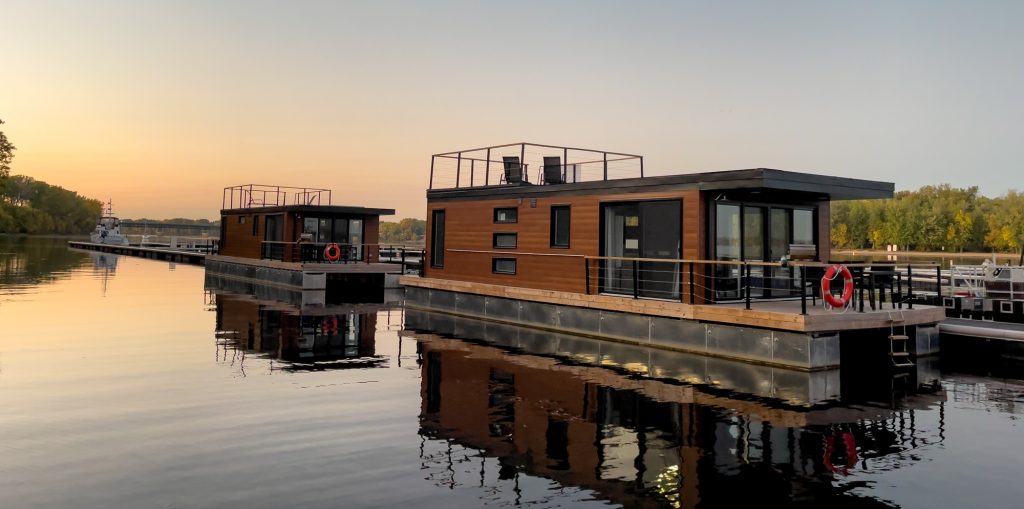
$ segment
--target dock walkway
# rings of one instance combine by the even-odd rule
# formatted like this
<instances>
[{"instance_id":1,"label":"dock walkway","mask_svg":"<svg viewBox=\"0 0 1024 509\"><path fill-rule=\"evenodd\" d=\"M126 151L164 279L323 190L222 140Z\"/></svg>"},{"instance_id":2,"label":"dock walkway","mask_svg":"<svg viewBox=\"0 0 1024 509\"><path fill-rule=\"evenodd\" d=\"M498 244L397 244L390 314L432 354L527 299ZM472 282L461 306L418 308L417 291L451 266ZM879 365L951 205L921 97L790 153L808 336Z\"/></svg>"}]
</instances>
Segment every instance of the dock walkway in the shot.
<instances>
[{"instance_id":1,"label":"dock walkway","mask_svg":"<svg viewBox=\"0 0 1024 509\"><path fill-rule=\"evenodd\" d=\"M166 248L117 245L78 241L68 241L69 248L116 254L172 262L204 266L208 254L192 251L185 251Z\"/></svg>"}]
</instances>

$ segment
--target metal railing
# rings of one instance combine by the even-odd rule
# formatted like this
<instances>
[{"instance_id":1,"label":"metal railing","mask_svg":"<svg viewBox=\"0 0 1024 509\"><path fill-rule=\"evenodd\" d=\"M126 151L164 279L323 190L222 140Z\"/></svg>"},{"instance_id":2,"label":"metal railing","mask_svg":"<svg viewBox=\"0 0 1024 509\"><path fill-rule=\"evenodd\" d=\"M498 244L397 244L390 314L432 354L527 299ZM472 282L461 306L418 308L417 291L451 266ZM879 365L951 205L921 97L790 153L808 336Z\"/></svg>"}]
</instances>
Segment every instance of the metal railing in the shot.
<instances>
[{"instance_id":1,"label":"metal railing","mask_svg":"<svg viewBox=\"0 0 1024 509\"><path fill-rule=\"evenodd\" d=\"M838 262L797 261L789 263L754 261L646 258L601 256L570 254L448 249L446 253L504 258L541 257L570 260L558 283L574 283L588 294L604 294L636 299L670 300L693 305L742 304L749 310L755 303L785 300L800 300L801 314L807 314L808 302L815 306L822 297L822 279L828 268ZM930 263L883 263L839 262L850 270L854 287L853 297L847 302L847 309L864 312L889 306L894 309L913 308L914 304L942 305L945 281L939 265ZM842 292L844 282L840 278L829 289L834 292ZM524 275L521 271L508 277L516 278Z\"/></svg>"},{"instance_id":2,"label":"metal railing","mask_svg":"<svg viewBox=\"0 0 1024 509\"><path fill-rule=\"evenodd\" d=\"M511 183L506 179L506 166L524 184L547 184L597 181L644 177L643 156L598 150L529 143L515 143L436 154L431 157L429 189L452 189L503 185ZM545 174L555 178L546 180Z\"/></svg>"},{"instance_id":3,"label":"metal railing","mask_svg":"<svg viewBox=\"0 0 1024 509\"><path fill-rule=\"evenodd\" d=\"M328 189L250 184L225 187L222 194L222 209L242 209L264 207L292 205L331 205L332 192Z\"/></svg>"},{"instance_id":4,"label":"metal railing","mask_svg":"<svg viewBox=\"0 0 1024 509\"><path fill-rule=\"evenodd\" d=\"M421 274L425 252L422 247L414 247L374 244L316 243L307 242L261 241L261 259L302 263L346 264L361 263L401 263L403 273L411 269ZM326 248L332 244L338 245L339 251L338 260L328 260L326 256Z\"/></svg>"}]
</instances>

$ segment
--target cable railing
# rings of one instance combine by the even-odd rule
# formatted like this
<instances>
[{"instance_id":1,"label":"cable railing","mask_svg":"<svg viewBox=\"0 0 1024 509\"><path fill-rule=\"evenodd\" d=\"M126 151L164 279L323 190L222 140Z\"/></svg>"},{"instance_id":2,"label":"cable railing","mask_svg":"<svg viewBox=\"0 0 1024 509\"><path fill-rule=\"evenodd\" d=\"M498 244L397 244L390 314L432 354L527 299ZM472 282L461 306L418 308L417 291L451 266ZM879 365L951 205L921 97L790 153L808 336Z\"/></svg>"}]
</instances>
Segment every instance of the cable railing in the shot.
<instances>
[{"instance_id":1,"label":"cable railing","mask_svg":"<svg viewBox=\"0 0 1024 509\"><path fill-rule=\"evenodd\" d=\"M408 269L414 269L421 274L425 250L421 247L412 247L400 245L380 244L355 244L324 242L261 241L261 259L279 261L302 263L348 264L361 263L400 263L404 273Z\"/></svg>"},{"instance_id":2,"label":"cable railing","mask_svg":"<svg viewBox=\"0 0 1024 509\"><path fill-rule=\"evenodd\" d=\"M943 276L939 265L931 263L825 262L807 261L771 262L757 261L646 258L510 251L447 249L446 253L475 257L548 259L542 263L559 263L566 268L547 282L553 287L578 288L586 294L619 296L624 298L674 301L692 305L741 305L750 310L756 303L800 300L801 314L807 314L808 305L817 306L819 300L824 300L822 280L830 267L841 263L849 271L853 290L841 309L858 312L873 310L913 308L914 304L942 305L942 297L949 291L948 278ZM833 295L842 294L846 280L841 275L829 286ZM528 273L521 271L508 277L522 277Z\"/></svg>"}]
</instances>

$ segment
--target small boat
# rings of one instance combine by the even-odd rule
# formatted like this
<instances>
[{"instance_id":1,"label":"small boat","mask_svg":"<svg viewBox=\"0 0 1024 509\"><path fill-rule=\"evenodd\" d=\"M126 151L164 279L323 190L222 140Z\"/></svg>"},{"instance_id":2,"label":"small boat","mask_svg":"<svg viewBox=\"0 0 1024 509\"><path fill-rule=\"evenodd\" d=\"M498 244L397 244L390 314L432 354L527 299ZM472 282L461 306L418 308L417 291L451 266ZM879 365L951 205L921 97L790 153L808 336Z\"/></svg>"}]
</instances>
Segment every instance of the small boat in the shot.
<instances>
[{"instance_id":1,"label":"small boat","mask_svg":"<svg viewBox=\"0 0 1024 509\"><path fill-rule=\"evenodd\" d=\"M108 200L101 217L99 218L95 229L90 235L91 242L99 244L122 245L129 245L128 238L120 233L120 222L119 218L115 217L112 212L112 202Z\"/></svg>"},{"instance_id":2,"label":"small boat","mask_svg":"<svg viewBox=\"0 0 1024 509\"><path fill-rule=\"evenodd\" d=\"M997 265L995 260L986 260L982 265L970 266L953 266L950 272L951 294L943 299L947 311L947 316L1014 322L1024 322L1024 266Z\"/></svg>"}]
</instances>

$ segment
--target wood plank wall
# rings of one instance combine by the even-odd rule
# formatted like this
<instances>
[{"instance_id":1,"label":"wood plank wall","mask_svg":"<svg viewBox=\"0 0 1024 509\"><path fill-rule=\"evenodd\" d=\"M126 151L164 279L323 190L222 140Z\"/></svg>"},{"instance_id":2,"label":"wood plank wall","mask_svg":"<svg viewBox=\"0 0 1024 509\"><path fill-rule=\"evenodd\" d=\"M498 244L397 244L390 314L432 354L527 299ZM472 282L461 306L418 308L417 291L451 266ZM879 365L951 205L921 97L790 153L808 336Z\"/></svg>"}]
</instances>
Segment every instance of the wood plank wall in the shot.
<instances>
[{"instance_id":1,"label":"wood plank wall","mask_svg":"<svg viewBox=\"0 0 1024 509\"><path fill-rule=\"evenodd\" d=\"M706 241L703 237L703 206L700 192L696 189L646 193L585 195L552 195L533 198L506 198L463 200L430 200L428 204L427 251L429 256L434 210L445 210L445 259L443 268L431 267L428 259L425 276L464 281L582 293L586 292L584 255L598 256L600 247L600 216L602 203L667 199L682 200L682 258L704 258ZM550 247L550 227L551 207L568 204L571 208L570 248ZM507 253L508 257L517 259L517 275L492 273L492 258L503 256L492 252ZM492 243L493 233L517 233L517 247L513 249L494 249ZM494 208L518 208L518 222L514 224L494 224ZM591 266L592 290L596 289L596 263ZM460 251L481 251L485 253L469 253Z\"/></svg>"},{"instance_id":2,"label":"wood plank wall","mask_svg":"<svg viewBox=\"0 0 1024 509\"><path fill-rule=\"evenodd\" d=\"M219 255L232 256L250 258L260 258L261 250L261 243L263 236L263 214L227 213L222 215L221 220L224 225L225 238L221 240ZM258 222L256 235L253 235L253 226L254 216ZM240 217L245 217L245 223L238 222Z\"/></svg>"}]
</instances>

